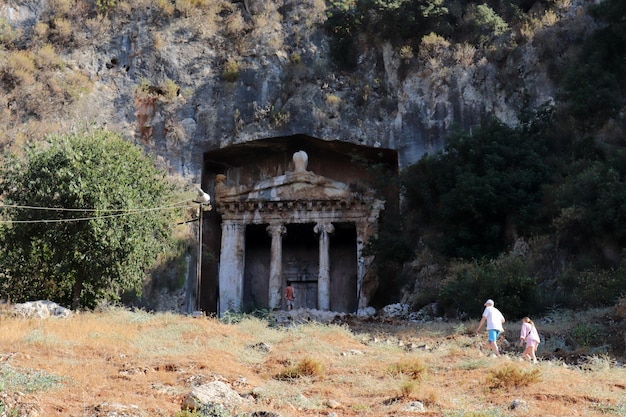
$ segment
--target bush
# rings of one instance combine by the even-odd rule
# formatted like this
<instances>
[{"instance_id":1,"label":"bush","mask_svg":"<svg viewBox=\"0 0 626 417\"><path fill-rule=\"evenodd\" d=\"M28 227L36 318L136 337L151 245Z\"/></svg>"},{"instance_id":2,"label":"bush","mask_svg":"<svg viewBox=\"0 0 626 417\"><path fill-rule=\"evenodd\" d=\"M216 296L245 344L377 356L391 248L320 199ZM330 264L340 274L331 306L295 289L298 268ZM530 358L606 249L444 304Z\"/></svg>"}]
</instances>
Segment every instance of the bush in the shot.
<instances>
[{"instance_id":1,"label":"bush","mask_svg":"<svg viewBox=\"0 0 626 417\"><path fill-rule=\"evenodd\" d=\"M400 397L403 398L409 398L415 391L417 387L417 384L413 381L403 381L400 386Z\"/></svg>"},{"instance_id":2,"label":"bush","mask_svg":"<svg viewBox=\"0 0 626 417\"><path fill-rule=\"evenodd\" d=\"M604 329L600 325L596 324L589 324L583 323L579 324L571 330L570 335L575 346L587 348L594 346L597 346L601 344L600 339L605 333Z\"/></svg>"},{"instance_id":3,"label":"bush","mask_svg":"<svg viewBox=\"0 0 626 417\"><path fill-rule=\"evenodd\" d=\"M597 254L596 259L591 265L581 265L577 269L593 267L597 265L605 268L617 266L615 257L606 257L606 248L611 248L610 253L626 245L626 231L622 226L626 220L626 152L620 149L611 149L605 156L591 145L592 149L585 149L576 163L571 163L561 184L552 187L555 210L559 213L554 217L553 225L558 234L560 246L572 254L578 256L582 253Z\"/></svg>"},{"instance_id":4,"label":"bush","mask_svg":"<svg viewBox=\"0 0 626 417\"><path fill-rule=\"evenodd\" d=\"M563 92L561 99L566 103L569 113L579 129L586 131L601 126L608 118L616 116L620 108L621 101L620 96L619 81L615 75L607 71L602 64L595 61L591 61L582 64L578 62L572 65L564 76L562 82ZM592 58L587 56L585 60Z\"/></svg>"},{"instance_id":5,"label":"bush","mask_svg":"<svg viewBox=\"0 0 626 417\"><path fill-rule=\"evenodd\" d=\"M361 9L357 7L357 0L338 0L331 1L327 11L326 29L331 34L330 49L331 57L336 64L341 68L348 69L354 69L356 65L355 41L357 37L363 18L363 13Z\"/></svg>"},{"instance_id":6,"label":"bush","mask_svg":"<svg viewBox=\"0 0 626 417\"><path fill-rule=\"evenodd\" d=\"M500 36L509 30L508 24L492 9L486 4L476 5L476 9L474 17L476 24L480 33L479 38L482 43L489 40L490 38Z\"/></svg>"},{"instance_id":7,"label":"bush","mask_svg":"<svg viewBox=\"0 0 626 417\"><path fill-rule=\"evenodd\" d=\"M495 299L502 308L503 313L508 320L534 314L543 308L537 303L538 295L536 280L528 274L529 267L520 258L503 258L496 261L477 261L469 263L461 262L451 268L451 277L442 282L439 297L439 302L443 309L448 312L454 311L476 317L481 315L484 301L490 298Z\"/></svg>"},{"instance_id":8,"label":"bush","mask_svg":"<svg viewBox=\"0 0 626 417\"><path fill-rule=\"evenodd\" d=\"M117 6L117 0L96 0L96 6L98 7L98 11L101 13L105 13Z\"/></svg>"},{"instance_id":9,"label":"bush","mask_svg":"<svg viewBox=\"0 0 626 417\"><path fill-rule=\"evenodd\" d=\"M440 230L442 238L437 240L438 248L446 255L468 259L488 257L495 257L513 243L515 235L527 235L539 226L539 211L541 207L542 186L548 178L550 164L543 156L547 151L545 138L535 130L541 130L531 122L512 129L494 118L483 122L480 127L470 134L460 132L449 138L445 150L424 158L403 172L402 181L406 193L407 207L421 220Z\"/></svg>"},{"instance_id":10,"label":"bush","mask_svg":"<svg viewBox=\"0 0 626 417\"><path fill-rule=\"evenodd\" d=\"M232 59L228 59L224 65L222 73L222 79L229 82L235 82L239 77L239 65L237 61L231 58Z\"/></svg>"},{"instance_id":11,"label":"bush","mask_svg":"<svg viewBox=\"0 0 626 417\"><path fill-rule=\"evenodd\" d=\"M324 371L324 366L318 361L314 359L307 357L293 367L289 368L275 376L276 379L283 380L295 379L305 377L313 377L321 375Z\"/></svg>"},{"instance_id":12,"label":"bush","mask_svg":"<svg viewBox=\"0 0 626 417\"><path fill-rule=\"evenodd\" d=\"M0 227L0 265L5 275L0 276L0 289L14 302L45 299L76 308L92 308L103 302L117 302L123 292L137 290L139 295L145 274L173 241L172 225L181 214L181 207L170 203L175 196L175 186L143 151L117 134L100 130L59 136L49 136L7 159L0 173L0 189L4 203L12 205L12 209L3 212L4 220L11 220Z\"/></svg>"},{"instance_id":13,"label":"bush","mask_svg":"<svg viewBox=\"0 0 626 417\"><path fill-rule=\"evenodd\" d=\"M421 361L416 359L400 362L389 365L389 369L390 373L395 376L402 375L408 376L410 379L418 381L422 380L424 376L426 369L425 365Z\"/></svg>"},{"instance_id":14,"label":"bush","mask_svg":"<svg viewBox=\"0 0 626 417\"><path fill-rule=\"evenodd\" d=\"M513 365L505 365L504 367L491 371L488 375L486 380L487 386L490 390L496 390L501 389L508 390L530 385L530 384L538 382L541 380L541 374L538 368L527 371Z\"/></svg>"},{"instance_id":15,"label":"bush","mask_svg":"<svg viewBox=\"0 0 626 417\"><path fill-rule=\"evenodd\" d=\"M33 393L47 391L54 389L63 383L63 378L40 371L31 370L19 371L7 365L3 365L0 369L0 392L6 392L21 391L27 393Z\"/></svg>"},{"instance_id":16,"label":"bush","mask_svg":"<svg viewBox=\"0 0 626 417\"><path fill-rule=\"evenodd\" d=\"M5 45L11 44L15 40L16 36L15 32L9 23L4 19L0 17L0 45L4 44Z\"/></svg>"},{"instance_id":17,"label":"bush","mask_svg":"<svg viewBox=\"0 0 626 417\"><path fill-rule=\"evenodd\" d=\"M578 310L611 305L615 304L626 287L626 271L625 265L626 261L622 261L622 267L618 270L587 270L581 271L569 270L565 272L559 280L562 286L560 290L561 296L561 304L565 307Z\"/></svg>"}]
</instances>

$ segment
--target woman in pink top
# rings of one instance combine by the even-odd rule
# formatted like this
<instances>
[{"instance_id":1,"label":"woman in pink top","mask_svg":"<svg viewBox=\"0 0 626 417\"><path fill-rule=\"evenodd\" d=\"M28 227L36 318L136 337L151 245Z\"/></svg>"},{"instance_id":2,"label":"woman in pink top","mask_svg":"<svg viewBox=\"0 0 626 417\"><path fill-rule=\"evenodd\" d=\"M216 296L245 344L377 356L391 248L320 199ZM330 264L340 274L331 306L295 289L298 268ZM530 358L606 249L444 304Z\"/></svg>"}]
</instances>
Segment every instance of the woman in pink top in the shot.
<instances>
[{"instance_id":1,"label":"woman in pink top","mask_svg":"<svg viewBox=\"0 0 626 417\"><path fill-rule=\"evenodd\" d=\"M522 325L520 335L520 347L526 342L526 346L522 356L526 359L532 360L533 364L537 362L536 353L537 348L540 342L540 339L536 328L532 320L528 317L524 317L522 320Z\"/></svg>"}]
</instances>

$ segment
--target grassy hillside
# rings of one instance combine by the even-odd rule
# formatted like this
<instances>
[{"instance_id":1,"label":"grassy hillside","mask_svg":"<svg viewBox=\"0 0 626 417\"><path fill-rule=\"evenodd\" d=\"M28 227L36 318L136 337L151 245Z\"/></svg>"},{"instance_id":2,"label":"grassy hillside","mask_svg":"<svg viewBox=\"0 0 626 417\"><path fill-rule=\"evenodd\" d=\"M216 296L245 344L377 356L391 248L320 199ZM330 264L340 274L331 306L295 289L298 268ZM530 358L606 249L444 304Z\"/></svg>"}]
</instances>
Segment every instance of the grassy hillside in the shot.
<instances>
[{"instance_id":1,"label":"grassy hillside","mask_svg":"<svg viewBox=\"0 0 626 417\"><path fill-rule=\"evenodd\" d=\"M194 318L171 314L151 314L117 309L95 313L78 314L68 319L25 319L2 315L3 336L0 341L0 398L7 416L29 416L100 417L118 415L130 417L189 417L194 414L181 412L181 401L193 386L220 380L242 395L244 404L231 411L233 415L240 412L272 412L284 417L319 416L400 416L497 417L527 415L560 416L626 416L626 370L621 360L584 346L580 338L576 355L555 356L582 324L601 322L616 312L598 309L581 315L558 311L548 318L535 320L543 340L538 352L541 361L534 365L520 360L520 349L516 344L521 323L509 322L499 344L506 355L493 359L484 348L485 337L474 335L477 321L408 323L349 319L331 324L291 322L288 326L274 326L268 321L250 317L235 317L229 323L212 318Z\"/></svg>"}]
</instances>

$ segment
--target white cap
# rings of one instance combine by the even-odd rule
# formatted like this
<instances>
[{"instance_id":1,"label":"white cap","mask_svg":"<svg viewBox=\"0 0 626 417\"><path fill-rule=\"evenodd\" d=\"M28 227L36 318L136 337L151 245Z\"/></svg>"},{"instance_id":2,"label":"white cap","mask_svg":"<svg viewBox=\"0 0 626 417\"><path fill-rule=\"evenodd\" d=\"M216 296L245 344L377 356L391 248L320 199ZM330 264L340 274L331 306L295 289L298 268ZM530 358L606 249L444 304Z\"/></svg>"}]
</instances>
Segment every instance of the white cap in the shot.
<instances>
[{"instance_id":1,"label":"white cap","mask_svg":"<svg viewBox=\"0 0 626 417\"><path fill-rule=\"evenodd\" d=\"M484 304L484 306L494 305L494 301L492 299L488 299Z\"/></svg>"}]
</instances>

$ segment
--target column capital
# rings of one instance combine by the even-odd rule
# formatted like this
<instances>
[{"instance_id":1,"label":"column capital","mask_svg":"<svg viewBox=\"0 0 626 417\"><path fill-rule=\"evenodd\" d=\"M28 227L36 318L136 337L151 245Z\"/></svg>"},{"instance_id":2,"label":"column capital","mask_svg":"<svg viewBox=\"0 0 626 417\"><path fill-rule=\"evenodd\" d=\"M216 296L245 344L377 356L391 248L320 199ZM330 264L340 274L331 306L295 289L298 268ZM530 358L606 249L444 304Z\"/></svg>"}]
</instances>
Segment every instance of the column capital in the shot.
<instances>
[{"instance_id":1,"label":"column capital","mask_svg":"<svg viewBox=\"0 0 626 417\"><path fill-rule=\"evenodd\" d=\"M323 232L329 234L334 232L335 228L333 224L329 222L327 223L320 223L322 222L318 223L314 226L314 232L317 233L321 233Z\"/></svg>"},{"instance_id":2,"label":"column capital","mask_svg":"<svg viewBox=\"0 0 626 417\"><path fill-rule=\"evenodd\" d=\"M279 236L285 235L287 231L287 229L285 225L281 223L276 223L278 224L271 224L266 227L266 230L270 236L278 235Z\"/></svg>"}]
</instances>

